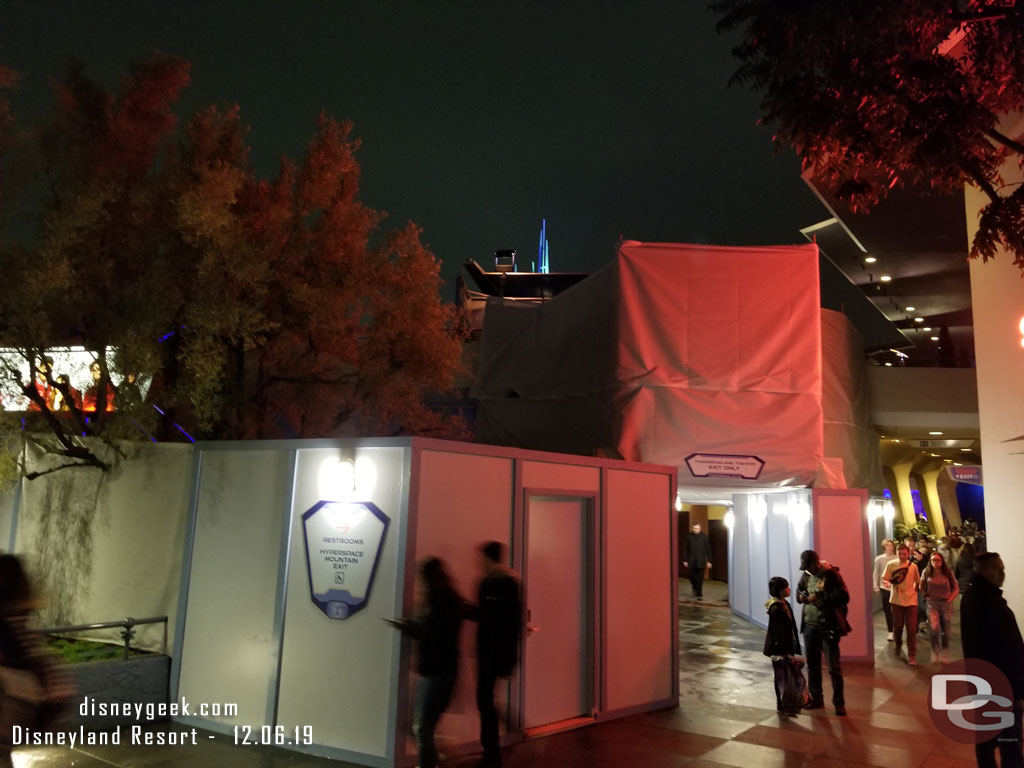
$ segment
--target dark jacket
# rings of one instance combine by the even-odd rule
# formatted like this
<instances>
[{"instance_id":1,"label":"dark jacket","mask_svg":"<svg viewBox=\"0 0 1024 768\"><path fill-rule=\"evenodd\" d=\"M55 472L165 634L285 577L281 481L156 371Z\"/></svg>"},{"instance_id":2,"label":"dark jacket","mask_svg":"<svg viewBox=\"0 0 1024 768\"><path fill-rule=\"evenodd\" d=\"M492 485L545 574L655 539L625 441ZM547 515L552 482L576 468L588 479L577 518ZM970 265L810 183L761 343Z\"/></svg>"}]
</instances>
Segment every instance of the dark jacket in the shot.
<instances>
[{"instance_id":1,"label":"dark jacket","mask_svg":"<svg viewBox=\"0 0 1024 768\"><path fill-rule=\"evenodd\" d=\"M702 532L698 534L690 532L687 536L684 548L684 552L683 561L688 563L688 567L700 569L706 567L707 563L712 560L712 555L708 535Z\"/></svg>"},{"instance_id":2,"label":"dark jacket","mask_svg":"<svg viewBox=\"0 0 1024 768\"><path fill-rule=\"evenodd\" d=\"M476 645L478 665L501 675L510 675L517 663L522 617L519 583L511 574L500 573L484 578L480 583L477 606L473 616L478 622Z\"/></svg>"},{"instance_id":3,"label":"dark jacket","mask_svg":"<svg viewBox=\"0 0 1024 768\"><path fill-rule=\"evenodd\" d=\"M772 598L766 605L769 618L763 653L767 656L800 655L801 649L797 628L794 615L788 601L776 598Z\"/></svg>"},{"instance_id":4,"label":"dark jacket","mask_svg":"<svg viewBox=\"0 0 1024 768\"><path fill-rule=\"evenodd\" d=\"M458 664L458 638L464 611L463 603L457 593L452 590L437 596L437 604L430 606L429 612L419 620L413 634L417 641L417 672L426 677L455 676Z\"/></svg>"},{"instance_id":5,"label":"dark jacket","mask_svg":"<svg viewBox=\"0 0 1024 768\"><path fill-rule=\"evenodd\" d=\"M954 571L961 593L965 593L972 581L974 576L974 570L973 568L974 562L973 558L965 557L961 555L956 561Z\"/></svg>"},{"instance_id":6,"label":"dark jacket","mask_svg":"<svg viewBox=\"0 0 1024 768\"><path fill-rule=\"evenodd\" d=\"M821 575L823 579L822 592L823 597L815 604L824 620L823 624L827 630L837 630L839 622L837 614L841 614L845 621L849 599L849 593L837 566L831 566L822 569ZM808 574L804 573L801 577L797 589L797 602L802 603L807 603ZM801 633L806 628L805 617L802 613L800 627Z\"/></svg>"},{"instance_id":7,"label":"dark jacket","mask_svg":"<svg viewBox=\"0 0 1024 768\"><path fill-rule=\"evenodd\" d=\"M1024 641L1013 612L1002 595L1002 590L983 576L977 574L964 594L960 607L961 635L964 658L975 658L989 662L1002 671L1008 678L1016 699L1024 699Z\"/></svg>"}]
</instances>

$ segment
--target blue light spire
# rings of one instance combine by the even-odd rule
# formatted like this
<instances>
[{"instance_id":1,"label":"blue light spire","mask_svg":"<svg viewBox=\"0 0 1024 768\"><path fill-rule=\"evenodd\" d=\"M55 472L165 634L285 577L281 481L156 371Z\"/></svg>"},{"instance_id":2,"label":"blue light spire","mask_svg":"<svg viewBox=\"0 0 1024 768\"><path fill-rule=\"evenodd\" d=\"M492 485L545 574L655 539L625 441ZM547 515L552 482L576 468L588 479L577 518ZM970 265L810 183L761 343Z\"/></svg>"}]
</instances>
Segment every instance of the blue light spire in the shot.
<instances>
[{"instance_id":1,"label":"blue light spire","mask_svg":"<svg viewBox=\"0 0 1024 768\"><path fill-rule=\"evenodd\" d=\"M549 259L549 250L548 241L546 237L546 219L542 219L542 226L540 231L538 257L539 272L547 274L550 270Z\"/></svg>"}]
</instances>

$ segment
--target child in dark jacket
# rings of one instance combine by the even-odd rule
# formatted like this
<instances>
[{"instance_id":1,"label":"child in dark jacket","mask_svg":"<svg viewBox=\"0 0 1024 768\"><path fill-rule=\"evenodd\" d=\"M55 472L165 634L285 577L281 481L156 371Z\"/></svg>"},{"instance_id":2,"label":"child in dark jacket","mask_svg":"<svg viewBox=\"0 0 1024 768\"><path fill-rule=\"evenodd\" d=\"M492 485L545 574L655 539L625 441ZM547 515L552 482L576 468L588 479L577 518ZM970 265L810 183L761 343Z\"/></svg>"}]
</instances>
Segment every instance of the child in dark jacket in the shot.
<instances>
[{"instance_id":1,"label":"child in dark jacket","mask_svg":"<svg viewBox=\"0 0 1024 768\"><path fill-rule=\"evenodd\" d=\"M782 577L772 577L768 584L770 599L766 604L768 616L768 626L763 653L772 658L778 681L780 666L791 663L788 658L801 653L801 649L797 627L793 613L787 599L791 592L788 581ZM775 687L778 711L785 714L795 715L800 707L784 707L780 687L777 683Z\"/></svg>"}]
</instances>

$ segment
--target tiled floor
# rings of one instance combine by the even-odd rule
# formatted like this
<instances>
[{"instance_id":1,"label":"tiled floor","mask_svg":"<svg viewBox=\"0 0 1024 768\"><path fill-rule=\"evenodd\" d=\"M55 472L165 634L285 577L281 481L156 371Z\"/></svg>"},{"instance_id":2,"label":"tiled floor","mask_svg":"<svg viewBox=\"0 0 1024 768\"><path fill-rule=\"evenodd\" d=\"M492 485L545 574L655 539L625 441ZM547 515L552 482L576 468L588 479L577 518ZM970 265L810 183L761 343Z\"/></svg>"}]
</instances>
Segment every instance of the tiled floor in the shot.
<instances>
[{"instance_id":1,"label":"tiled floor","mask_svg":"<svg viewBox=\"0 0 1024 768\"><path fill-rule=\"evenodd\" d=\"M689 585L680 588L680 707L641 715L522 742L503 751L505 768L545 767L556 768L724 768L841 768L855 766L884 766L888 768L968 768L974 765L973 750L948 740L935 729L929 717L925 699L933 666L924 663L915 670L893 656L883 625L876 623L876 664L844 664L848 718L836 717L830 708L790 718L776 714L771 665L761 653L764 631L733 615L727 606L725 585L713 582L705 586L705 600L699 603L689 597ZM271 749L232 747L219 737L209 739L202 733L200 747L102 747L75 749L39 748L16 750L14 758L18 768L101 768L345 768L346 763ZM478 756L448 760L444 768L468 768L480 760ZM927 639L921 634L921 661L928 659ZM960 641L955 636L952 650L958 650ZM826 675L826 700L830 697Z\"/></svg>"}]
</instances>

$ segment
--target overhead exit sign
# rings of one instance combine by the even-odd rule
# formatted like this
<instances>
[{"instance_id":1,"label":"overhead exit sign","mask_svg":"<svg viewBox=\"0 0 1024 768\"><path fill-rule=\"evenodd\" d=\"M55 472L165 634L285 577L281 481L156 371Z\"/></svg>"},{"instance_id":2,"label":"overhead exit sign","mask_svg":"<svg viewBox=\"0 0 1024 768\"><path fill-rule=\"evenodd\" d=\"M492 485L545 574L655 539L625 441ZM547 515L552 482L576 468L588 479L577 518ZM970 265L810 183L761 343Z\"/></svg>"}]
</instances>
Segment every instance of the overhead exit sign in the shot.
<instances>
[{"instance_id":1,"label":"overhead exit sign","mask_svg":"<svg viewBox=\"0 0 1024 768\"><path fill-rule=\"evenodd\" d=\"M765 464L763 460L756 456L750 455L735 455L695 453L685 458L687 466L694 477L715 477L749 479L757 479Z\"/></svg>"},{"instance_id":2,"label":"overhead exit sign","mask_svg":"<svg viewBox=\"0 0 1024 768\"><path fill-rule=\"evenodd\" d=\"M913 445L922 448L968 448L972 447L975 441L972 439L935 439L933 440L923 440L910 442Z\"/></svg>"}]
</instances>

